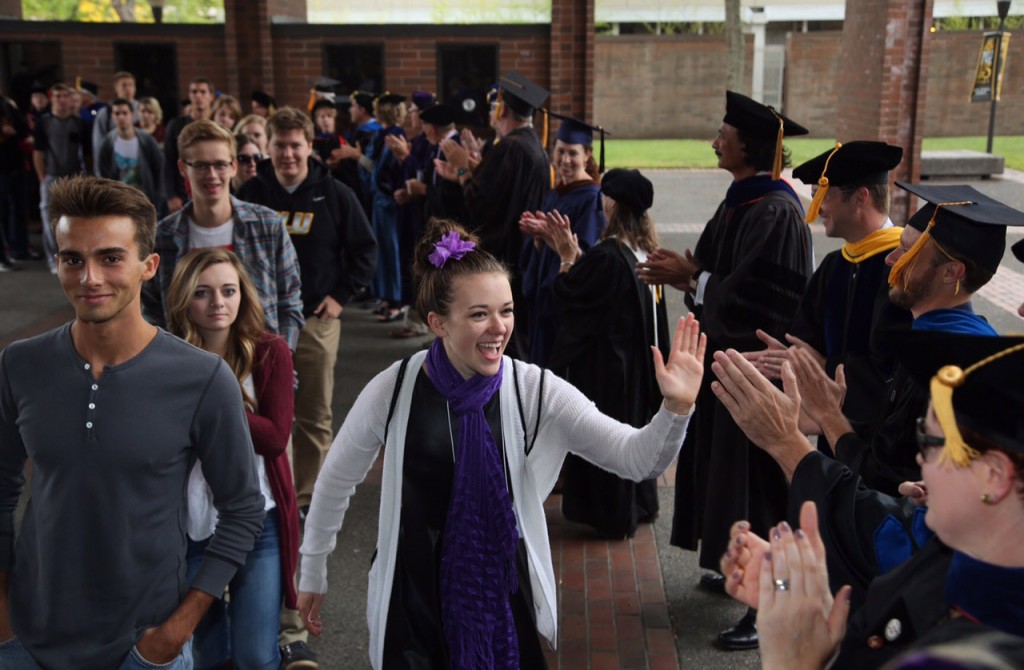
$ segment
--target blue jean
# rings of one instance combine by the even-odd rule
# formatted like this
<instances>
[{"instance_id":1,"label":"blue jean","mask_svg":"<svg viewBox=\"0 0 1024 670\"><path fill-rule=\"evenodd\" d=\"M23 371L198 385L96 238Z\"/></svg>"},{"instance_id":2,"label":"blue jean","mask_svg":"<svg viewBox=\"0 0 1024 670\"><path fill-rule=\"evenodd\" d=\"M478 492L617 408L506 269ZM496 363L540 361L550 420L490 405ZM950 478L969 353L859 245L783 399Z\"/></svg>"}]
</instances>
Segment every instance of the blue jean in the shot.
<instances>
[{"instance_id":1,"label":"blue jean","mask_svg":"<svg viewBox=\"0 0 1024 670\"><path fill-rule=\"evenodd\" d=\"M165 664L157 664L149 662L142 657L134 646L117 670L193 670L193 663L192 640L188 641L178 657L169 663ZM4 670L40 670L40 666L31 657L18 640L15 638L0 644L0 667Z\"/></svg>"},{"instance_id":2,"label":"blue jean","mask_svg":"<svg viewBox=\"0 0 1024 670\"><path fill-rule=\"evenodd\" d=\"M283 596L280 557L280 547L277 510L273 509L266 516L262 531L246 561L229 584L230 603L219 600L211 607L194 632L194 659L197 670L216 668L232 658L237 670L277 670L281 662L278 640L279 619ZM209 540L196 542L189 540L187 554L189 583L198 572Z\"/></svg>"},{"instance_id":3,"label":"blue jean","mask_svg":"<svg viewBox=\"0 0 1024 670\"><path fill-rule=\"evenodd\" d=\"M58 250L54 232L50 221L49 212L50 190L52 186L59 178L47 175L40 187L40 213L42 225L43 254L51 270L56 268L56 254Z\"/></svg>"}]
</instances>

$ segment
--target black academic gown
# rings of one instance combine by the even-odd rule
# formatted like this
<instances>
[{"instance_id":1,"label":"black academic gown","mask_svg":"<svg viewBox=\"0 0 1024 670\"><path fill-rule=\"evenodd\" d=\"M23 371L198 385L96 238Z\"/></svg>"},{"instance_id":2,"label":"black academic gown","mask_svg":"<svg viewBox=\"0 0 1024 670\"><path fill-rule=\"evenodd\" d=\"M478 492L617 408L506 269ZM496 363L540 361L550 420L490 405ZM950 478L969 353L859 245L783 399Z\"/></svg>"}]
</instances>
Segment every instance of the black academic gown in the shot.
<instances>
[{"instance_id":1,"label":"black academic gown","mask_svg":"<svg viewBox=\"0 0 1024 670\"><path fill-rule=\"evenodd\" d=\"M423 167L423 178L427 188L426 200L424 210L424 218L427 223L432 218L449 219L467 225L471 225L466 218L462 187L456 182L447 180L437 174L434 159L448 162L439 146L430 146ZM450 139L461 145L461 137L456 133Z\"/></svg>"},{"instance_id":2,"label":"black academic gown","mask_svg":"<svg viewBox=\"0 0 1024 670\"><path fill-rule=\"evenodd\" d=\"M552 296L552 287L560 272L560 256L545 244L538 250L531 239L525 239L519 263L519 274L522 280L523 302L516 304L517 328L528 331L528 343L525 351L520 352L524 360L546 368L550 352L561 326L560 317ZM582 252L597 244L606 224L600 201L600 183L589 180L560 185L548 193L542 211L547 212L556 210L568 218Z\"/></svg>"},{"instance_id":3,"label":"black academic gown","mask_svg":"<svg viewBox=\"0 0 1024 670\"><path fill-rule=\"evenodd\" d=\"M708 340L705 369L711 371L711 353L729 348L746 351L763 348L754 331L759 328L781 340L789 327L813 269L810 234L798 199L788 184L761 174L735 183L700 237L694 254L698 268L710 274L702 304L696 310ZM700 540L700 566L716 570L726 547L730 525L740 519L749 519L755 532L763 534L783 516L788 490L784 475L773 459L748 440L709 388L714 375L706 373L678 463L671 544L693 550Z\"/></svg>"},{"instance_id":4,"label":"black academic gown","mask_svg":"<svg viewBox=\"0 0 1024 670\"><path fill-rule=\"evenodd\" d=\"M635 277L636 258L628 248L612 238L593 246L570 271L559 275L553 285L553 298L563 325L557 337L549 362L551 369L577 387L605 414L635 427L645 426L657 410L662 400L654 373L650 347L656 344L665 354L670 348L664 301L654 305L651 290ZM634 535L638 522L650 520L658 511L656 483L653 479L638 483L620 478L571 454L564 463L563 513L570 520L591 525L603 535L616 538Z\"/></svg>"},{"instance_id":5,"label":"black academic gown","mask_svg":"<svg viewBox=\"0 0 1024 670\"><path fill-rule=\"evenodd\" d=\"M833 378L837 366L843 363L847 386L843 412L851 422L866 423L875 419L883 403L885 388L893 373L895 362L886 333L891 328L909 328L912 317L908 311L893 304L888 297L888 283L889 267L885 264L886 252L879 253L857 264L851 263L837 250L826 255L812 277L789 332L803 340L826 357L826 372Z\"/></svg>"}]
</instances>

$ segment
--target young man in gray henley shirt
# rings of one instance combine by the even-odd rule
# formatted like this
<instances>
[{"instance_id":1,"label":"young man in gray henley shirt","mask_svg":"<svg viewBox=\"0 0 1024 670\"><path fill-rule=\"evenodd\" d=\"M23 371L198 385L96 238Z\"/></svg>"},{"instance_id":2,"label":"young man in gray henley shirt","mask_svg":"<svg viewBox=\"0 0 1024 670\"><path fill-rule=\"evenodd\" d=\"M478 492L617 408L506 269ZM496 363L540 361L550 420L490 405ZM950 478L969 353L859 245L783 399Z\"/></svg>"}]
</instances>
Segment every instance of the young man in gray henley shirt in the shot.
<instances>
[{"instance_id":1,"label":"young man in gray henley shirt","mask_svg":"<svg viewBox=\"0 0 1024 670\"><path fill-rule=\"evenodd\" d=\"M162 667L191 670L191 634L203 614L224 589L253 546L265 512L238 381L221 359L193 347L144 321L140 305L140 285L155 274L160 259L153 252L156 211L140 191L118 182L94 177L74 177L55 183L51 194L60 282L77 315L73 322L37 337L12 344L0 354L0 666L6 670L39 669L111 670ZM220 517L200 572L191 584L186 583L185 492L189 469L200 459ZM14 510L23 486L26 457L33 462L32 497L16 544L14 536Z\"/></svg>"}]
</instances>

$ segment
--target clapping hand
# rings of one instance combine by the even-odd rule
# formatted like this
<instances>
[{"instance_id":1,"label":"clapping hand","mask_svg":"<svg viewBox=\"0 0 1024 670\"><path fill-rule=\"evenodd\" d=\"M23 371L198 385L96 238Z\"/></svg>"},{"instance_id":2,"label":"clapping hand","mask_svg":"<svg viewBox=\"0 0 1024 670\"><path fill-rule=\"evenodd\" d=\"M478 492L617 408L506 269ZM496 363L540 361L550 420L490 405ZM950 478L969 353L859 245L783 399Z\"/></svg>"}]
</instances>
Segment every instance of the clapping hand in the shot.
<instances>
[{"instance_id":1,"label":"clapping hand","mask_svg":"<svg viewBox=\"0 0 1024 670\"><path fill-rule=\"evenodd\" d=\"M384 140L387 147L397 159L399 161L404 161L410 152L410 146L408 141L404 136L398 135L387 135Z\"/></svg>"},{"instance_id":2,"label":"clapping hand","mask_svg":"<svg viewBox=\"0 0 1024 670\"><path fill-rule=\"evenodd\" d=\"M559 256L563 263L574 263L582 254L576 234L571 231L571 220L556 210L553 210L544 214L546 223L547 234L543 239Z\"/></svg>"},{"instance_id":3,"label":"clapping hand","mask_svg":"<svg viewBox=\"0 0 1024 670\"><path fill-rule=\"evenodd\" d=\"M706 335L700 332L699 323L692 313L678 320L667 362L663 360L662 353L655 347L651 347L658 386L665 400L665 407L671 412L681 415L689 414L696 399L704 372L703 365L707 341Z\"/></svg>"},{"instance_id":4,"label":"clapping hand","mask_svg":"<svg viewBox=\"0 0 1024 670\"><path fill-rule=\"evenodd\" d=\"M453 139L445 139L440 144L441 149L449 163L454 167L456 171L460 169L469 169L469 155L465 148Z\"/></svg>"},{"instance_id":5,"label":"clapping hand","mask_svg":"<svg viewBox=\"0 0 1024 670\"><path fill-rule=\"evenodd\" d=\"M535 244L538 249L544 245L549 243L550 237L545 215L544 213L539 211L535 212L524 211L521 215L518 225L521 232L526 235L532 238Z\"/></svg>"},{"instance_id":6,"label":"clapping hand","mask_svg":"<svg viewBox=\"0 0 1024 670\"><path fill-rule=\"evenodd\" d=\"M673 251L662 248L658 248L648 256L647 260L636 265L638 278L645 283L651 285L668 285L682 291L687 290L691 278L698 269L691 252L686 249L685 256Z\"/></svg>"},{"instance_id":7,"label":"clapping hand","mask_svg":"<svg viewBox=\"0 0 1024 670\"><path fill-rule=\"evenodd\" d=\"M801 529L794 531L784 522L771 530L770 550L761 556L758 578L759 590L757 624L763 668L770 670L786 668L825 668L836 654L845 634L850 607L851 588L845 585L833 598L829 588L825 551L818 532L816 506L808 500L801 508Z\"/></svg>"}]
</instances>

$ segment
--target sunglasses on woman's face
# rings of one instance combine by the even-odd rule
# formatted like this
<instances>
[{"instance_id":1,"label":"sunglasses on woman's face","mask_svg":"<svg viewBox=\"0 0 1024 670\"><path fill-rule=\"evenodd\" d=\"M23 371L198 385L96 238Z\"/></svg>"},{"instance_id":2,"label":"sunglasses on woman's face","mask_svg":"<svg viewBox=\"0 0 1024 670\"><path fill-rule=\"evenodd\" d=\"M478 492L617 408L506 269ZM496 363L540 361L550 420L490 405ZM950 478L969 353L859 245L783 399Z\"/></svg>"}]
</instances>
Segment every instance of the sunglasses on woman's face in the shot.
<instances>
[{"instance_id":1,"label":"sunglasses on woman's face","mask_svg":"<svg viewBox=\"0 0 1024 670\"><path fill-rule=\"evenodd\" d=\"M241 164L258 163L262 158L261 154L239 154L237 157L238 162Z\"/></svg>"}]
</instances>

